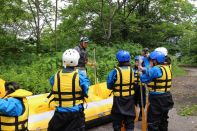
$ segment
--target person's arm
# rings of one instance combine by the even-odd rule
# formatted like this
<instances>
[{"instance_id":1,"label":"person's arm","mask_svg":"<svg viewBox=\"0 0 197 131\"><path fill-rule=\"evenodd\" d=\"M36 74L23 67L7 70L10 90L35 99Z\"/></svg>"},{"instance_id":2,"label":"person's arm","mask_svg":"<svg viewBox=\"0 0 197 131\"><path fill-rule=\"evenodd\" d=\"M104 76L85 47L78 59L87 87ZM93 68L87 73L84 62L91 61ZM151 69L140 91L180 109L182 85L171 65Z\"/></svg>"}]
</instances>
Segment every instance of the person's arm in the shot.
<instances>
[{"instance_id":1,"label":"person's arm","mask_svg":"<svg viewBox=\"0 0 197 131\"><path fill-rule=\"evenodd\" d=\"M49 80L51 86L55 85L54 84L54 79L55 75L53 75Z\"/></svg>"},{"instance_id":2,"label":"person's arm","mask_svg":"<svg viewBox=\"0 0 197 131\"><path fill-rule=\"evenodd\" d=\"M113 70L108 74L107 81L107 88L112 90L114 87L114 85L117 80L117 71L115 69Z\"/></svg>"},{"instance_id":3,"label":"person's arm","mask_svg":"<svg viewBox=\"0 0 197 131\"><path fill-rule=\"evenodd\" d=\"M78 71L79 75L79 82L80 86L82 89L83 93L85 97L88 97L88 92L90 84L90 82L88 78L85 74L80 71Z\"/></svg>"},{"instance_id":4,"label":"person's arm","mask_svg":"<svg viewBox=\"0 0 197 131\"><path fill-rule=\"evenodd\" d=\"M22 114L23 110L22 101L18 100L20 99L12 98L9 98L5 99L0 99L0 112L5 115L12 116L20 116Z\"/></svg>"},{"instance_id":5,"label":"person's arm","mask_svg":"<svg viewBox=\"0 0 197 131\"><path fill-rule=\"evenodd\" d=\"M77 46L73 48L78 51L79 55L80 54L80 50L79 46Z\"/></svg>"},{"instance_id":6,"label":"person's arm","mask_svg":"<svg viewBox=\"0 0 197 131\"><path fill-rule=\"evenodd\" d=\"M143 83L147 83L151 82L154 78L158 78L162 76L162 72L160 68L156 66L153 67L148 69L147 69L146 73L142 74L140 77L140 81Z\"/></svg>"},{"instance_id":7,"label":"person's arm","mask_svg":"<svg viewBox=\"0 0 197 131\"><path fill-rule=\"evenodd\" d=\"M140 69L143 73L147 73L146 72L148 69L150 65L150 63L147 57L143 57L142 60L143 61L141 66L139 66L139 71Z\"/></svg>"}]
</instances>

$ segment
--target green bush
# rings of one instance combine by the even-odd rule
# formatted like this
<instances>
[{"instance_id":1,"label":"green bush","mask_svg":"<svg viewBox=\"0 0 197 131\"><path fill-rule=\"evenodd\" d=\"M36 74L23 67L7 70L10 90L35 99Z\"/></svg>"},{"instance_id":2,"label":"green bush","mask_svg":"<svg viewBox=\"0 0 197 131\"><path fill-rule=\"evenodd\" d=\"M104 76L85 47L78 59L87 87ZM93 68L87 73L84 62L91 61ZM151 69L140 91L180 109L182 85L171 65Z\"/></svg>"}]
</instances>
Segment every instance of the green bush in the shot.
<instances>
[{"instance_id":1,"label":"green bush","mask_svg":"<svg viewBox=\"0 0 197 131\"><path fill-rule=\"evenodd\" d=\"M54 74L62 67L62 63L61 56L63 52L64 49L62 47L62 52L48 53L44 53L36 55L35 53L30 53L24 52L15 54L11 53L7 53L2 57L0 57L3 63L0 66L0 78L4 79L8 81L15 81L19 83L22 87L33 92L35 94L43 93L45 92L49 92L51 88L49 82L49 78ZM139 44L129 43L130 42L127 43L120 43L112 44L114 45L109 47L107 46L99 46L90 42L88 49L89 58L89 62L94 61L93 49L96 48L96 61L97 77L99 82L103 82L106 81L106 78L109 72L113 69L116 64L117 66L116 56L116 52L121 49L122 49L126 50L130 52L132 61L131 60L132 67L134 62L134 57L140 53L143 47ZM183 70L179 68L177 62L175 58L173 58L173 71L175 75L175 76L180 74ZM88 76L91 80L91 84L94 84L95 80L94 72L94 68L88 67Z\"/></svg>"},{"instance_id":2,"label":"green bush","mask_svg":"<svg viewBox=\"0 0 197 131\"><path fill-rule=\"evenodd\" d=\"M172 62L172 69L173 77L180 76L182 76L186 73L184 69L180 67L179 66L178 62L175 56L171 56Z\"/></svg>"},{"instance_id":3,"label":"green bush","mask_svg":"<svg viewBox=\"0 0 197 131\"><path fill-rule=\"evenodd\" d=\"M185 116L189 116L193 115L197 113L197 105L189 105L191 106L186 106L182 108L179 112L180 115Z\"/></svg>"}]
</instances>

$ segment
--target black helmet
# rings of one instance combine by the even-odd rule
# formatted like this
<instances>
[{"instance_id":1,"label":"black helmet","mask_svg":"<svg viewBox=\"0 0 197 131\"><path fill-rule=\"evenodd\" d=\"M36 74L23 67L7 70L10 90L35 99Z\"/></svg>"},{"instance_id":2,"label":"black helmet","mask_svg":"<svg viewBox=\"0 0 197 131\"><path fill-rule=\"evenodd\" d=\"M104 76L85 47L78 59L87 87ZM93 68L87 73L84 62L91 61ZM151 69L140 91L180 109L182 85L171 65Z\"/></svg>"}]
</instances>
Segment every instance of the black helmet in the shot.
<instances>
[{"instance_id":1,"label":"black helmet","mask_svg":"<svg viewBox=\"0 0 197 131\"><path fill-rule=\"evenodd\" d=\"M148 53L149 51L149 49L147 48L145 48L142 50L144 53Z\"/></svg>"}]
</instances>

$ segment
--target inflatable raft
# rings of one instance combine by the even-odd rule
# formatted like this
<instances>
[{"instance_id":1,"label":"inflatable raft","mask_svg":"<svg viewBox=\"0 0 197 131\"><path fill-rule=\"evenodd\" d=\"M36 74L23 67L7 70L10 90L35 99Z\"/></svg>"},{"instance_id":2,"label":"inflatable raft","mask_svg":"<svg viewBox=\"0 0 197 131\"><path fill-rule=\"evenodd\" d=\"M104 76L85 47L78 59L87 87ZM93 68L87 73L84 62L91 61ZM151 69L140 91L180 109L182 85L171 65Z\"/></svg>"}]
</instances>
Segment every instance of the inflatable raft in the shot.
<instances>
[{"instance_id":1,"label":"inflatable raft","mask_svg":"<svg viewBox=\"0 0 197 131\"><path fill-rule=\"evenodd\" d=\"M85 110L86 126L87 127L89 128L98 124L107 123L105 122L110 121L110 115L113 101L113 97L111 96L110 95L111 91L107 89L107 87L106 83L101 83L89 87L89 96L86 100L87 103L84 106ZM43 131L47 130L48 126L48 123L52 117L54 113L55 107L53 102L52 102L49 107L49 101L51 101L47 99L48 93L44 94L36 95L28 97L29 106L29 114L28 129L31 131Z\"/></svg>"}]
</instances>

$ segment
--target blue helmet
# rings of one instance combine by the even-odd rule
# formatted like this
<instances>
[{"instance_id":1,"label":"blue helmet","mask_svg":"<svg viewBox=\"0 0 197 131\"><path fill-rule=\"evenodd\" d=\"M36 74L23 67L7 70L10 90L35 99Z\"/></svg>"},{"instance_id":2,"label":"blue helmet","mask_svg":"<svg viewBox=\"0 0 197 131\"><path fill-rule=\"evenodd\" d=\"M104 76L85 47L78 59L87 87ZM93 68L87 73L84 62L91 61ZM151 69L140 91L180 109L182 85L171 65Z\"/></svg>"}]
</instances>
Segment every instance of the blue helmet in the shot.
<instances>
[{"instance_id":1,"label":"blue helmet","mask_svg":"<svg viewBox=\"0 0 197 131\"><path fill-rule=\"evenodd\" d=\"M139 56L135 56L134 60L135 58L135 61L137 61L139 60Z\"/></svg>"},{"instance_id":2,"label":"blue helmet","mask_svg":"<svg viewBox=\"0 0 197 131\"><path fill-rule=\"evenodd\" d=\"M130 53L127 51L123 50L119 50L116 54L116 58L118 61L119 62L129 62L131 57L130 58Z\"/></svg>"},{"instance_id":3,"label":"blue helmet","mask_svg":"<svg viewBox=\"0 0 197 131\"><path fill-rule=\"evenodd\" d=\"M154 51L150 53L149 58L153 60L155 60L159 63L164 63L165 61L165 55L163 53L156 51Z\"/></svg>"}]
</instances>

